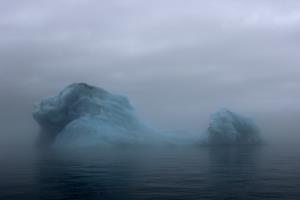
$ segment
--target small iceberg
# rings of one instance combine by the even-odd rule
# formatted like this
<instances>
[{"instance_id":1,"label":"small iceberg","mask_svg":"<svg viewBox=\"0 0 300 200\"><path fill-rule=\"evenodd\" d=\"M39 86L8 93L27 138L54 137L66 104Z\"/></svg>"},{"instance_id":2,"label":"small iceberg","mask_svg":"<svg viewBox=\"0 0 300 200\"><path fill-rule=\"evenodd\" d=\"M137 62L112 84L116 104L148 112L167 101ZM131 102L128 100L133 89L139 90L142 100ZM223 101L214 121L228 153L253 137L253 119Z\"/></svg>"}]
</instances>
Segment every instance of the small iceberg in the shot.
<instances>
[{"instance_id":1,"label":"small iceberg","mask_svg":"<svg viewBox=\"0 0 300 200\"><path fill-rule=\"evenodd\" d=\"M250 145L259 144L262 142L260 136L260 132L257 126L252 119L242 116L227 109L222 109L211 115L211 118L208 130L208 144L213 145Z\"/></svg>"}]
</instances>

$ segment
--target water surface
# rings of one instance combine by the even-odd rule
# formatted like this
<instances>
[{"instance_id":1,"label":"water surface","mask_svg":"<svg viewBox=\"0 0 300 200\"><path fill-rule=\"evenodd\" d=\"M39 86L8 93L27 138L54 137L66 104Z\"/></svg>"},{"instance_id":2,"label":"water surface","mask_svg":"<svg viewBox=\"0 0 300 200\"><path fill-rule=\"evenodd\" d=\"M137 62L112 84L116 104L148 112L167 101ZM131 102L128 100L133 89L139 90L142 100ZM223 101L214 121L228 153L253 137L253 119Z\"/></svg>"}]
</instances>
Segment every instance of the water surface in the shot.
<instances>
[{"instance_id":1,"label":"water surface","mask_svg":"<svg viewBox=\"0 0 300 200\"><path fill-rule=\"evenodd\" d=\"M268 145L260 147L218 147L210 148L206 147L184 148L118 148L112 149L104 148L67 151L43 150L31 149L7 152L1 151L0 186L0 199L32 200L39 199L47 200L70 199L119 199L123 200L130 199L180 199L184 200L193 199L294 199L300 199L300 159L296 150L291 146L283 146Z\"/></svg>"}]
</instances>

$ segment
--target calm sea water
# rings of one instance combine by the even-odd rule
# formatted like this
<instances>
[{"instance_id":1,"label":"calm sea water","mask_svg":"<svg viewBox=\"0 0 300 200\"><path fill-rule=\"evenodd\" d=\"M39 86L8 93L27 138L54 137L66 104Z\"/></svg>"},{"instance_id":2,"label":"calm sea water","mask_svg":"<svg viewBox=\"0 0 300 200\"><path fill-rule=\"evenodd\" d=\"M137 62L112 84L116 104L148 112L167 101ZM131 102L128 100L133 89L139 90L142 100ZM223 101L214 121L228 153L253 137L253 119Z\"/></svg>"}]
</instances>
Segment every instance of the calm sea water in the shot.
<instances>
[{"instance_id":1,"label":"calm sea water","mask_svg":"<svg viewBox=\"0 0 300 200\"><path fill-rule=\"evenodd\" d=\"M182 148L116 149L89 149L64 152L49 150L20 150L9 151L1 150L0 156L0 200L35 200L82 199L86 200L93 199L105 200L114 199L118 200L135 199L141 200L176 199L188 200L211 199L300 199L300 159L297 146L286 146L267 145L262 147L256 147Z\"/></svg>"}]
</instances>

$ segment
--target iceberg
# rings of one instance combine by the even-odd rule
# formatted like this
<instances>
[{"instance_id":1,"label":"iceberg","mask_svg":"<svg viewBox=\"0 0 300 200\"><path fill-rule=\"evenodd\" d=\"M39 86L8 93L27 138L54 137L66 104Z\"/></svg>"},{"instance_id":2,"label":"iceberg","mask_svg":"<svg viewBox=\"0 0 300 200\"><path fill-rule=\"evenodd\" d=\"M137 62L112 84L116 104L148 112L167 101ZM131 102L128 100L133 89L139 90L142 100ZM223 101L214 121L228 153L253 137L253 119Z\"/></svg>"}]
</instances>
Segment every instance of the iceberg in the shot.
<instances>
[{"instance_id":1,"label":"iceberg","mask_svg":"<svg viewBox=\"0 0 300 200\"><path fill-rule=\"evenodd\" d=\"M184 131L163 131L154 129L143 122L137 115L133 107L127 97L109 92L103 89L83 83L73 83L65 88L55 96L49 97L42 100L34 106L33 113L34 118L40 126L40 132L38 142L39 146L98 146L107 146L160 145L169 145L174 146L206 144L210 145L219 144L255 144L260 143L259 130L252 120L225 109L219 111L212 115L207 134L191 133Z\"/></svg>"},{"instance_id":2,"label":"iceberg","mask_svg":"<svg viewBox=\"0 0 300 200\"><path fill-rule=\"evenodd\" d=\"M106 145L118 143L122 144L137 143L143 141L147 141L147 136L145 133L150 133L154 131L142 122L137 117L131 104L125 96L113 94L103 89L89 85L85 83L75 83L68 86L64 89L56 96L46 98L34 105L33 116L38 123L41 129L38 143L42 145L50 144L63 145L69 144L84 145L89 145L101 143ZM144 137L139 137L140 133L144 133Z\"/></svg>"},{"instance_id":3,"label":"iceberg","mask_svg":"<svg viewBox=\"0 0 300 200\"><path fill-rule=\"evenodd\" d=\"M260 132L257 126L252 119L242 116L227 109L222 109L211 115L211 118L208 130L208 143L211 145L246 145L261 144Z\"/></svg>"}]
</instances>

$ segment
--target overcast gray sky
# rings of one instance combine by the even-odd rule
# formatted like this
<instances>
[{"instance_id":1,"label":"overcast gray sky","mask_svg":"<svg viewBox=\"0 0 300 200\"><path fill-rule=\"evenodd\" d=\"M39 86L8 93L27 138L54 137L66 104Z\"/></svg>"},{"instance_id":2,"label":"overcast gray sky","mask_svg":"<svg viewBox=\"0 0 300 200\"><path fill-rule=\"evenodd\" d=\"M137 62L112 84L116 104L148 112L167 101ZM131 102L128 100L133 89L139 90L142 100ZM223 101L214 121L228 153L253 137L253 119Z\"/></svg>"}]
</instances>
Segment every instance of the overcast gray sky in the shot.
<instances>
[{"instance_id":1,"label":"overcast gray sky","mask_svg":"<svg viewBox=\"0 0 300 200\"><path fill-rule=\"evenodd\" d=\"M53 95L66 85L73 82L87 82L114 92L126 94L142 116L150 123L163 128L172 127L182 129L196 129L207 122L210 113L221 107L227 107L240 112L246 113L260 120L268 118L282 120L287 124L294 120L298 127L298 122L292 116L300 116L299 100L300 96L300 0L253 0L249 1L219 0L146 0L111 0L107 1L97 0L0 0L0 80L2 115L23 109L29 111L33 102L44 96Z\"/></svg>"}]
</instances>

